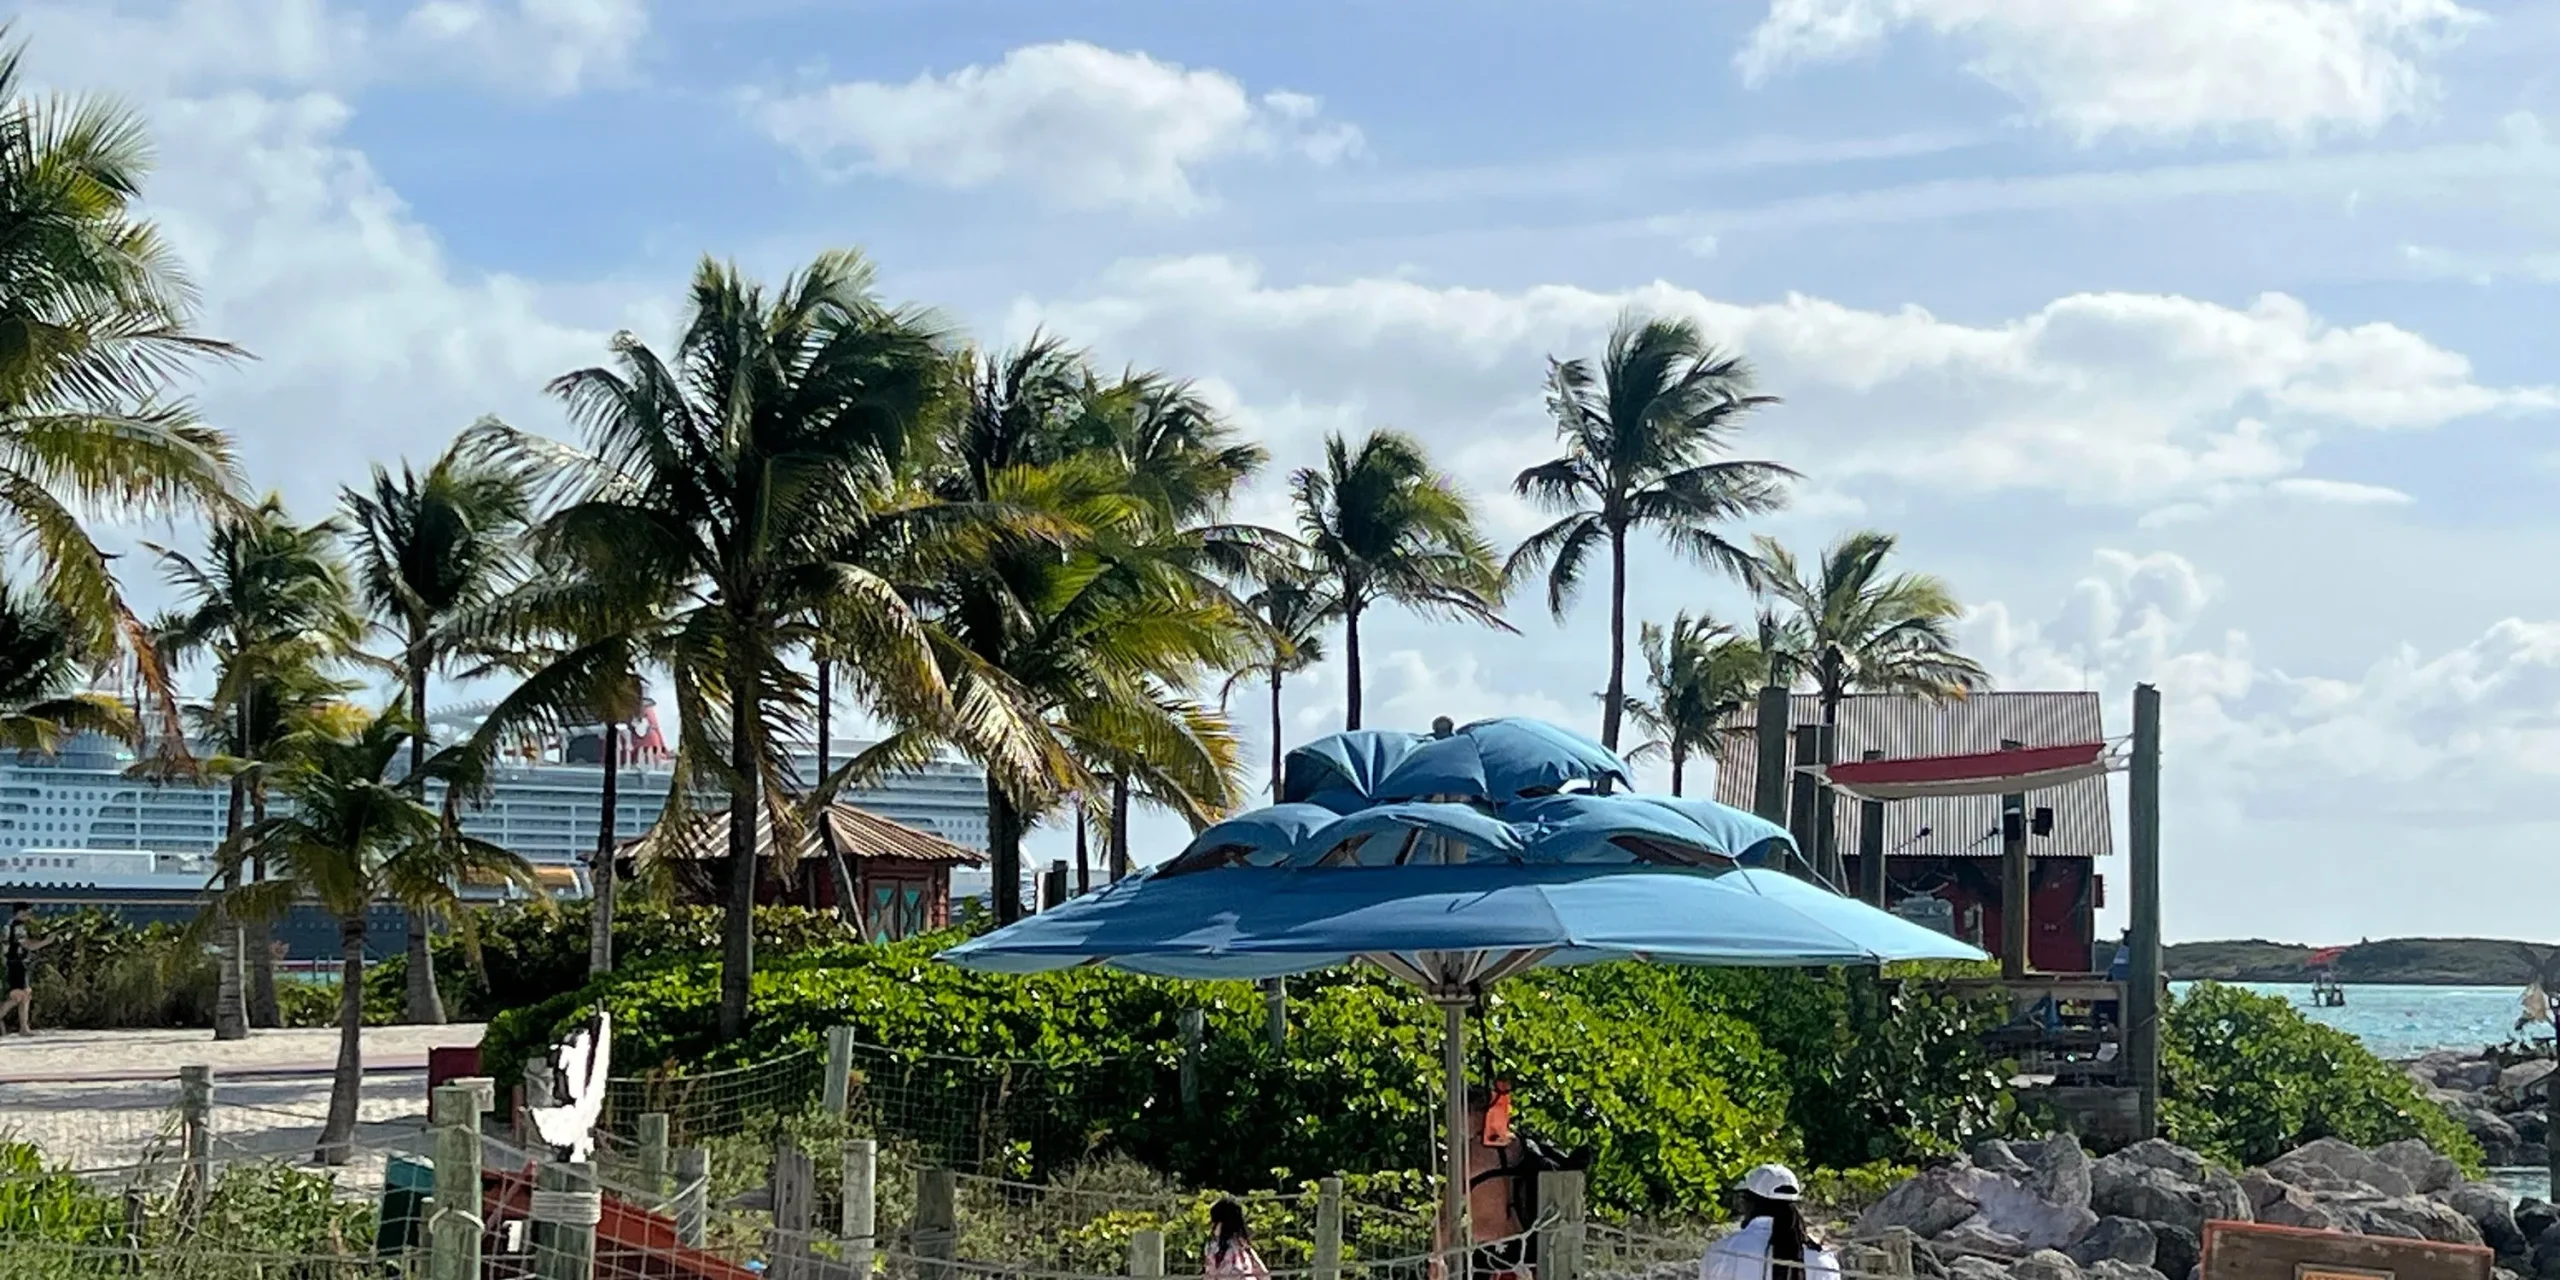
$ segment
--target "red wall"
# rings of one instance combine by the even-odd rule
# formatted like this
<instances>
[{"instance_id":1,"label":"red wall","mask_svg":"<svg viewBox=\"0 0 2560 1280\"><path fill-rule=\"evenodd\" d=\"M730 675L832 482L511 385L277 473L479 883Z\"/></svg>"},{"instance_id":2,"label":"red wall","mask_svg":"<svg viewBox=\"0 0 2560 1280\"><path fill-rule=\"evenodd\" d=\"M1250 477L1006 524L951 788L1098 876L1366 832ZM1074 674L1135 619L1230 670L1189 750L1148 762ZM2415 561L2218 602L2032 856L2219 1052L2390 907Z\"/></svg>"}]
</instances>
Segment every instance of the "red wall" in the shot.
<instances>
[{"instance_id":1,"label":"red wall","mask_svg":"<svg viewBox=\"0 0 2560 1280\"><path fill-rule=\"evenodd\" d=\"M2091 972L2098 888L2093 860L2082 858L2041 858L2033 860L2029 967L2049 974ZM1916 890L1947 899L1954 908L1957 936L1998 957L2002 955L2001 860L1997 858L1888 858L1889 904ZM1855 855L1849 858L1852 885L1856 884Z\"/></svg>"}]
</instances>

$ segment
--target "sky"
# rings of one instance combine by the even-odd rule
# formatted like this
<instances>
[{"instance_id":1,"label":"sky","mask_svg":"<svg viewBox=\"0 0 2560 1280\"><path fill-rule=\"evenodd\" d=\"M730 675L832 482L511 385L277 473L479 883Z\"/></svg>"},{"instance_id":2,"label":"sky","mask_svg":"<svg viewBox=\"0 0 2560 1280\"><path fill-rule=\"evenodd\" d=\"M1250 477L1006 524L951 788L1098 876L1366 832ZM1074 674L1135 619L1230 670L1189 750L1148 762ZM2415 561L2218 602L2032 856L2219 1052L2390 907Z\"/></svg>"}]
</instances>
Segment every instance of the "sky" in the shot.
<instances>
[{"instance_id":1,"label":"sky","mask_svg":"<svg viewBox=\"0 0 2560 1280\"><path fill-rule=\"evenodd\" d=\"M255 353L190 388L262 485L315 515L375 460L428 457L480 414L564 432L542 382L600 359L614 330L672 334L691 267L708 253L774 279L827 248L858 247L878 264L882 290L998 347L1045 327L1098 359L1190 377L1274 456L1238 513L1282 523L1287 470L1314 461L1325 433L1392 425L1422 438L1507 545L1542 522L1508 480L1556 448L1539 389L1548 358L1592 355L1627 308L1694 317L1784 401L1751 421L1736 449L1804 472L1789 509L1740 528L1808 550L1857 527L1896 532L1905 566L1945 576L1966 606L1962 638L2003 688L2100 690L2110 735L2125 732L2135 682L2164 695L2164 929L2172 939L2254 935L2324 943L2408 933L2549 937L2560 783L2559 378L2550 367L2560 248L2560 7L2477 0L1597 0L1205 5L1183 0L423 0L77 0L20 7L30 79L54 90L114 93L147 114L161 159L146 202L203 289L203 329ZM1372 724L1526 713L1595 729L1607 620L1596 596L1556 622L1533 593L1512 606L1517 635L1383 614L1365 629ZM1737 586L1648 544L1636 554L1631 613L1749 616ZM1291 741L1339 727L1343 679L1331 665L1292 683L1284 720ZM1154 816L1137 829L1142 859L1178 848L1180 825ZM1240 706L1251 759L1268 733Z\"/></svg>"}]
</instances>

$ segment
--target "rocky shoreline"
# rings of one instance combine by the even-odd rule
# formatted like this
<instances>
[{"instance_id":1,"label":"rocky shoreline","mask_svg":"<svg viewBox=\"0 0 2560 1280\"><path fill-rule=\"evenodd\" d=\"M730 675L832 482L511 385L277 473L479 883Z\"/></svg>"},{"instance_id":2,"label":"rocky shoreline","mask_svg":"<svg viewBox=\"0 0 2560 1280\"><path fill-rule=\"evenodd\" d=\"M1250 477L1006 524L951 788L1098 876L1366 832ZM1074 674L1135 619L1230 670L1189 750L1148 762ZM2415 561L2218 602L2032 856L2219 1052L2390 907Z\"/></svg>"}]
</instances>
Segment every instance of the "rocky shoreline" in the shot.
<instances>
[{"instance_id":1,"label":"rocky shoreline","mask_svg":"<svg viewBox=\"0 0 2560 1280\"><path fill-rule=\"evenodd\" d=\"M2458 1118L2482 1146L2487 1164L2493 1167L2546 1167L2550 1159L2549 1113L2547 1091L2552 1064L2548 1058L2516 1060L2498 1052L2464 1053L2449 1050L2431 1053L2401 1065L2426 1095Z\"/></svg>"},{"instance_id":2,"label":"rocky shoreline","mask_svg":"<svg viewBox=\"0 0 2560 1280\"><path fill-rule=\"evenodd\" d=\"M2325 1138L2244 1173L2224 1169L2186 1149L2156 1138L2094 1160L2072 1136L2057 1135L2033 1142L1986 1141L1966 1156L1935 1164L1895 1188L1860 1217L1852 1234L1861 1243L1906 1245L1916 1274L1931 1280L2188 1280L2196 1274L2204 1224L2213 1220L2245 1221L2491 1247L2502 1276L2560 1280L2560 1210L2534 1199L2515 1204L2497 1187L2465 1180L2454 1162L2414 1139L2367 1150Z\"/></svg>"}]
</instances>

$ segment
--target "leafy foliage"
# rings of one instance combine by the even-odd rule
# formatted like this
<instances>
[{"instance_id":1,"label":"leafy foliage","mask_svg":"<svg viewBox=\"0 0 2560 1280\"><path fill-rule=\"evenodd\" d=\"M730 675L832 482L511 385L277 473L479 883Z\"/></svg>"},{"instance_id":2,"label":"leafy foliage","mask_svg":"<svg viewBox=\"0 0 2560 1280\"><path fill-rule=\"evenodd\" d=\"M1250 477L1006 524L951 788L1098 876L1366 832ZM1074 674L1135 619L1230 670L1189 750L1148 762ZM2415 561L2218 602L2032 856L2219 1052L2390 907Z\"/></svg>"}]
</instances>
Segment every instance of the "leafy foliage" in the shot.
<instances>
[{"instance_id":1,"label":"leafy foliage","mask_svg":"<svg viewBox=\"0 0 2560 1280\"><path fill-rule=\"evenodd\" d=\"M215 1178L199 1212L182 1214L171 1191L147 1196L140 1247L147 1254L202 1242L233 1258L269 1257L317 1258L369 1253L373 1244L375 1211L370 1203L338 1199L331 1178L274 1161L229 1165ZM63 1269L78 1274L117 1274L125 1267L126 1225L123 1197L48 1166L41 1151L29 1144L0 1139L0 1245L25 1264L29 1245L117 1251L91 1260L64 1253L59 1260L85 1264ZM38 1263L32 1272L12 1267L9 1274L47 1274ZM55 1260L47 1253L35 1252L34 1259Z\"/></svg>"},{"instance_id":2,"label":"leafy foliage","mask_svg":"<svg viewBox=\"0 0 2560 1280\"><path fill-rule=\"evenodd\" d=\"M2332 1136L2364 1147L2416 1137L2470 1169L2479 1168L2483 1153L2468 1131L2442 1107L2424 1097L2410 1079L2345 1032L2313 1022L2284 999L2205 982L2173 1002L2164 1015L2162 1107L2165 1127L2173 1140L2236 1166L2260 1164L2306 1142Z\"/></svg>"}]
</instances>

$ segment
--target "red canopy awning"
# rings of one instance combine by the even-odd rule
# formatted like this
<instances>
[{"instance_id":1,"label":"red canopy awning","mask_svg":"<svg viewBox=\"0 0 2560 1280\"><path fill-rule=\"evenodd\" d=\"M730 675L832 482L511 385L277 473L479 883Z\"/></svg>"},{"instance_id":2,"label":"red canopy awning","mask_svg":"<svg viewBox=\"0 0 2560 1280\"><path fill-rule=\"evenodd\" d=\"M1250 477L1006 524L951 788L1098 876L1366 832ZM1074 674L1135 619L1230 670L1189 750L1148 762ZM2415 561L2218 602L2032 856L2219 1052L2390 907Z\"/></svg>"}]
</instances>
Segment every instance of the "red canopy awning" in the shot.
<instances>
[{"instance_id":1,"label":"red canopy awning","mask_svg":"<svg viewBox=\"0 0 2560 1280\"><path fill-rule=\"evenodd\" d=\"M2087 742L1981 753L1834 763L1820 770L1826 782L1839 791L1869 799L1896 800L1929 797L2004 795L2042 789L2106 773L2108 767L2105 742Z\"/></svg>"}]
</instances>

